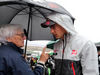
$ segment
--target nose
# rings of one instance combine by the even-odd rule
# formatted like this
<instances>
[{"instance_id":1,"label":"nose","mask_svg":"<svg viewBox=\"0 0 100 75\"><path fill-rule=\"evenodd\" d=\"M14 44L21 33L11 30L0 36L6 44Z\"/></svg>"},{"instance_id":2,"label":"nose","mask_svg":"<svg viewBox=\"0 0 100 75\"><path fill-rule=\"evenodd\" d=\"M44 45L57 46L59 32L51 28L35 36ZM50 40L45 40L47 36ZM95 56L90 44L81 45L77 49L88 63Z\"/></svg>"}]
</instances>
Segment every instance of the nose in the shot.
<instances>
[{"instance_id":1,"label":"nose","mask_svg":"<svg viewBox=\"0 0 100 75\"><path fill-rule=\"evenodd\" d=\"M25 41L26 37L25 34L23 38Z\"/></svg>"},{"instance_id":2,"label":"nose","mask_svg":"<svg viewBox=\"0 0 100 75\"><path fill-rule=\"evenodd\" d=\"M50 28L50 32L53 34L54 33L54 29L52 28Z\"/></svg>"}]
</instances>

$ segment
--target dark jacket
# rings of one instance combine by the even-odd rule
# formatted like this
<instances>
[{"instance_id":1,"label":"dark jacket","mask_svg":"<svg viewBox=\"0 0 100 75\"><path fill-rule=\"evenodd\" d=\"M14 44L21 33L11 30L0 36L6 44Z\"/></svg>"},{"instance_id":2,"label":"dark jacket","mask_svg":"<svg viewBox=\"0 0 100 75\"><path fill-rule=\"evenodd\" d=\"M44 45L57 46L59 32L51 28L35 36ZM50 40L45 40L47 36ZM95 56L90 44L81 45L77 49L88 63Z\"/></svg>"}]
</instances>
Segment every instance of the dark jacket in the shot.
<instances>
[{"instance_id":1,"label":"dark jacket","mask_svg":"<svg viewBox=\"0 0 100 75\"><path fill-rule=\"evenodd\" d=\"M0 75L43 75L43 68L39 66L36 66L34 70L34 72L33 72L26 62L26 61L23 57L22 55L23 51L22 49L18 47L14 44L13 43L9 43L5 45L1 45L0 48Z\"/></svg>"}]
</instances>

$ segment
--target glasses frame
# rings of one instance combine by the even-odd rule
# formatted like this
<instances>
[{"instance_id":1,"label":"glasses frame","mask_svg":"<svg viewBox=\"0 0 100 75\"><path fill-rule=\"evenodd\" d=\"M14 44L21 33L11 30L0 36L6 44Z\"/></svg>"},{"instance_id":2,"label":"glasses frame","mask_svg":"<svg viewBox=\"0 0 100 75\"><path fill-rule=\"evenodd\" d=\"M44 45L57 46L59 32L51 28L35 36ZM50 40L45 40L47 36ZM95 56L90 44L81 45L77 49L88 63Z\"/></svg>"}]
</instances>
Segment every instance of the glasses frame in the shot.
<instances>
[{"instance_id":1,"label":"glasses frame","mask_svg":"<svg viewBox=\"0 0 100 75\"><path fill-rule=\"evenodd\" d=\"M26 35L23 33L19 34L15 34L19 36L24 37Z\"/></svg>"}]
</instances>

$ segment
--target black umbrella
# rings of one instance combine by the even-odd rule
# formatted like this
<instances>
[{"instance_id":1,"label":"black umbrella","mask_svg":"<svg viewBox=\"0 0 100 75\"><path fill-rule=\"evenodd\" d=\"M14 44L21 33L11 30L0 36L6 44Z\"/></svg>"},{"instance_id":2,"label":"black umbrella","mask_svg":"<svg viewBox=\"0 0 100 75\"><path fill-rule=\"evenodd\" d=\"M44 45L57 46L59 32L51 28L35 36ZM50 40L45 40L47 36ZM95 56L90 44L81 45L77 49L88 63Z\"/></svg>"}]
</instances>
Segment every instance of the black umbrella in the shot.
<instances>
[{"instance_id":1,"label":"black umbrella","mask_svg":"<svg viewBox=\"0 0 100 75\"><path fill-rule=\"evenodd\" d=\"M43 29L40 25L41 23L45 21L46 15L47 17L50 13L54 12L58 12L60 13L69 15L72 19L74 22L74 19L69 12L64 9L64 8L57 4L53 2L43 1L26 0L0 0L0 25L2 24L15 23L23 25L23 26L26 31L26 33L28 37L27 39L32 40L54 40L54 37L50 34L50 30L49 28L45 29Z\"/></svg>"}]
</instances>

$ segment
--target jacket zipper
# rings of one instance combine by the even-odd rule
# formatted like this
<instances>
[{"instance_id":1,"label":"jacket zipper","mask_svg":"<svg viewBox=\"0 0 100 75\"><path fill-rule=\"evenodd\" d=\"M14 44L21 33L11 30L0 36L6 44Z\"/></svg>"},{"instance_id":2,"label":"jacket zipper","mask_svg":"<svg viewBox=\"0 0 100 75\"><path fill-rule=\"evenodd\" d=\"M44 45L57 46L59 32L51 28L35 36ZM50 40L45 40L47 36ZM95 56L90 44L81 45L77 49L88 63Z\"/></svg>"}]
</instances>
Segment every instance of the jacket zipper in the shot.
<instances>
[{"instance_id":1,"label":"jacket zipper","mask_svg":"<svg viewBox=\"0 0 100 75\"><path fill-rule=\"evenodd\" d=\"M75 72L74 66L72 62L71 64L73 72L73 75L76 75Z\"/></svg>"},{"instance_id":2,"label":"jacket zipper","mask_svg":"<svg viewBox=\"0 0 100 75\"><path fill-rule=\"evenodd\" d=\"M61 66L60 75L62 74L62 70L63 64L64 52L66 45L66 34L64 35L63 46L62 57ZM65 44L64 45L64 43L65 43Z\"/></svg>"}]
</instances>

